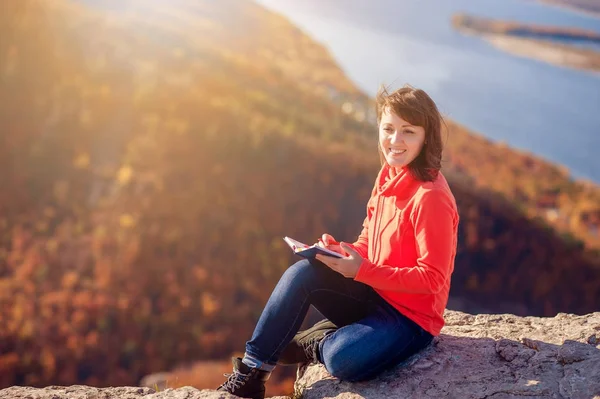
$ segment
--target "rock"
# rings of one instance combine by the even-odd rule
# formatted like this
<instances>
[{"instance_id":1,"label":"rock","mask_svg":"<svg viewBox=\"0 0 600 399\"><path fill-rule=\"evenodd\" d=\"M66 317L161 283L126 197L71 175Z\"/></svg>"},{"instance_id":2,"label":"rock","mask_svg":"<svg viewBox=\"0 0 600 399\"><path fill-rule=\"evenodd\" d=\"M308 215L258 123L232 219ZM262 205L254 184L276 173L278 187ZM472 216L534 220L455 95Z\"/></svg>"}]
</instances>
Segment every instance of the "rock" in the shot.
<instances>
[{"instance_id":1,"label":"rock","mask_svg":"<svg viewBox=\"0 0 600 399\"><path fill-rule=\"evenodd\" d=\"M571 315L562 313L553 318L519 317L512 315L471 315L454 311L445 311L446 325L439 336L430 347L393 369L387 371L374 380L356 383L344 382L330 376L322 365L313 365L299 368L295 390L302 390L304 399L331 397L338 399L378 398L492 398L497 399L520 398L573 398L600 399L600 348L596 347L595 335L600 328L600 312L582 316Z\"/></svg>"},{"instance_id":2,"label":"rock","mask_svg":"<svg viewBox=\"0 0 600 399\"><path fill-rule=\"evenodd\" d=\"M339 399L370 398L376 399L399 398L435 398L480 399L543 398L600 399L600 348L596 337L600 330L600 312L579 316L561 313L552 318L522 317L507 314L497 315L471 315L454 311L445 311L446 325L430 347L394 368L369 381L354 383L345 382L331 376L322 365L299 366L295 389L306 399L332 397ZM0 390L0 399L86 399L91 398L114 399L145 398L228 399L236 397L225 393L188 387L156 391L147 387L122 387L100 388L77 385L69 387L50 386L45 388L13 387Z\"/></svg>"},{"instance_id":3,"label":"rock","mask_svg":"<svg viewBox=\"0 0 600 399\"><path fill-rule=\"evenodd\" d=\"M169 388L158 392L153 389L145 387L120 387L98 388L81 385L75 385L69 387L55 386L51 386L43 388L38 388L14 386L6 389L0 390L0 399L135 399L139 398L150 399L237 399L237 397L226 393L219 392L212 390L199 390L190 386L173 389ZM285 399L285 397L275 397L272 399Z\"/></svg>"}]
</instances>

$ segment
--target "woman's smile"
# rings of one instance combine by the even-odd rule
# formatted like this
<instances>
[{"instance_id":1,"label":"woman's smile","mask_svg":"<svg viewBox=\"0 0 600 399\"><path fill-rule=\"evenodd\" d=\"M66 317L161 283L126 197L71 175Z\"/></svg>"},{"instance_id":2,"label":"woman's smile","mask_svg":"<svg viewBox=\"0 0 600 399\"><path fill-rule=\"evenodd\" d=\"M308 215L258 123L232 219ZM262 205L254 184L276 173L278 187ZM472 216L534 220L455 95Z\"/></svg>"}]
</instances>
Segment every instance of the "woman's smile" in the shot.
<instances>
[{"instance_id":1,"label":"woman's smile","mask_svg":"<svg viewBox=\"0 0 600 399\"><path fill-rule=\"evenodd\" d=\"M390 148L389 151L390 152L391 152L393 156L401 155L405 153L406 151L405 149L399 150L401 149L394 149Z\"/></svg>"},{"instance_id":2,"label":"woman's smile","mask_svg":"<svg viewBox=\"0 0 600 399\"><path fill-rule=\"evenodd\" d=\"M425 137L425 131L423 127L413 125L388 109L384 110L380 123L379 130L379 140L381 148L389 165L396 168L401 168L411 163L420 153L424 143Z\"/></svg>"}]
</instances>

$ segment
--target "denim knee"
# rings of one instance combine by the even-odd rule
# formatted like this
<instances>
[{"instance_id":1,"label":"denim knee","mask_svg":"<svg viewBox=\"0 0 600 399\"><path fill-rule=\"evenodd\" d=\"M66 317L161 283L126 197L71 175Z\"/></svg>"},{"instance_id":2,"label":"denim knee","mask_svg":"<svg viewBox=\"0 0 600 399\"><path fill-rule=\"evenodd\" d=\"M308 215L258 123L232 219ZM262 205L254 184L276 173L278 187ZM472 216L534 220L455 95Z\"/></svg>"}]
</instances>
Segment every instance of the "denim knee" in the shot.
<instances>
[{"instance_id":1,"label":"denim knee","mask_svg":"<svg viewBox=\"0 0 600 399\"><path fill-rule=\"evenodd\" d=\"M365 380L365 376L368 374L368 370L366 370L356 361L356 357L346 348L340 348L327 351L325 354L321 353L322 362L329 373L333 376L343 381L354 382Z\"/></svg>"},{"instance_id":2,"label":"denim knee","mask_svg":"<svg viewBox=\"0 0 600 399\"><path fill-rule=\"evenodd\" d=\"M308 261L310 260L304 259L295 263L286 270L281 278L293 283L304 283L311 280L315 278L316 276L315 266Z\"/></svg>"}]
</instances>

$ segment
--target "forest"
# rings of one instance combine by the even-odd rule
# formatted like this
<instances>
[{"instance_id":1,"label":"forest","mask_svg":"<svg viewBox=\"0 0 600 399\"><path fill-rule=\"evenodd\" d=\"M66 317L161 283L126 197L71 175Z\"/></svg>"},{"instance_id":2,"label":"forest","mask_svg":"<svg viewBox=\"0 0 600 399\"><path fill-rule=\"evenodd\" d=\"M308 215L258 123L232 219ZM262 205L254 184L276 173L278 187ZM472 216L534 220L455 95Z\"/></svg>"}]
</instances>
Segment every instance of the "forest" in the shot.
<instances>
[{"instance_id":1,"label":"forest","mask_svg":"<svg viewBox=\"0 0 600 399\"><path fill-rule=\"evenodd\" d=\"M288 235L309 243L325 232L350 242L358 235L379 163L372 100L355 88L325 49L282 18L249 1L179 1L176 6L131 0L102 2L102 6L66 0L9 2L0 17L0 209L0 387L86 384L94 386L136 385L142 376L201 360L221 360L241 350L280 274L296 260L281 238ZM554 316L557 312L587 313L596 310L600 299L600 190L594 184L570 180L568 171L470 132L453 121L447 121L447 150L443 170L458 201L460 216L459 247L450 296L460 299L461 310Z\"/></svg>"}]
</instances>

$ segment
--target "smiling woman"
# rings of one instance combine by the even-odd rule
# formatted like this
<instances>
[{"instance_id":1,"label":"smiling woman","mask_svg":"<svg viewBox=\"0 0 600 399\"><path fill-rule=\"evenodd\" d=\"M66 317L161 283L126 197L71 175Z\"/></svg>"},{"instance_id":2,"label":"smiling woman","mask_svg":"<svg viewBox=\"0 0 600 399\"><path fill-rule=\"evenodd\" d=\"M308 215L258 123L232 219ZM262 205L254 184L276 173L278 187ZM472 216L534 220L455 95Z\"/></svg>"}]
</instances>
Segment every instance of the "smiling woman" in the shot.
<instances>
[{"instance_id":1,"label":"smiling woman","mask_svg":"<svg viewBox=\"0 0 600 399\"><path fill-rule=\"evenodd\" d=\"M319 241L319 245L344 255L340 258L318 254L313 258L301 260L288 268L279 281L263 311L251 339L247 342L244 358L233 358L234 371L218 389L243 397L263 399L265 392L265 383L276 365L319 362L335 377L348 381L367 380L396 365L428 346L444 325L443 313L447 303L456 253L459 216L454 196L440 170L442 153L441 130L441 116L434 102L424 91L406 86L390 94L383 88L377 98L379 149L382 165L368 203L361 233L353 244L338 242L326 232ZM306 331L298 332L311 304L327 318Z\"/></svg>"},{"instance_id":2,"label":"smiling woman","mask_svg":"<svg viewBox=\"0 0 600 399\"><path fill-rule=\"evenodd\" d=\"M409 164L415 159L420 152L425 140L425 132L423 127L419 126L415 126L406 121L387 108L384 112L382 116L379 139L382 153L386 159L387 163L394 167L399 168Z\"/></svg>"},{"instance_id":3,"label":"smiling woman","mask_svg":"<svg viewBox=\"0 0 600 399\"><path fill-rule=\"evenodd\" d=\"M379 125L379 149L381 164L387 163L395 168L407 167L418 178L425 181L432 181L441 167L442 153L441 126L443 119L434 101L422 90L406 86L390 95L385 88L381 88L377 96L377 114Z\"/></svg>"}]
</instances>

